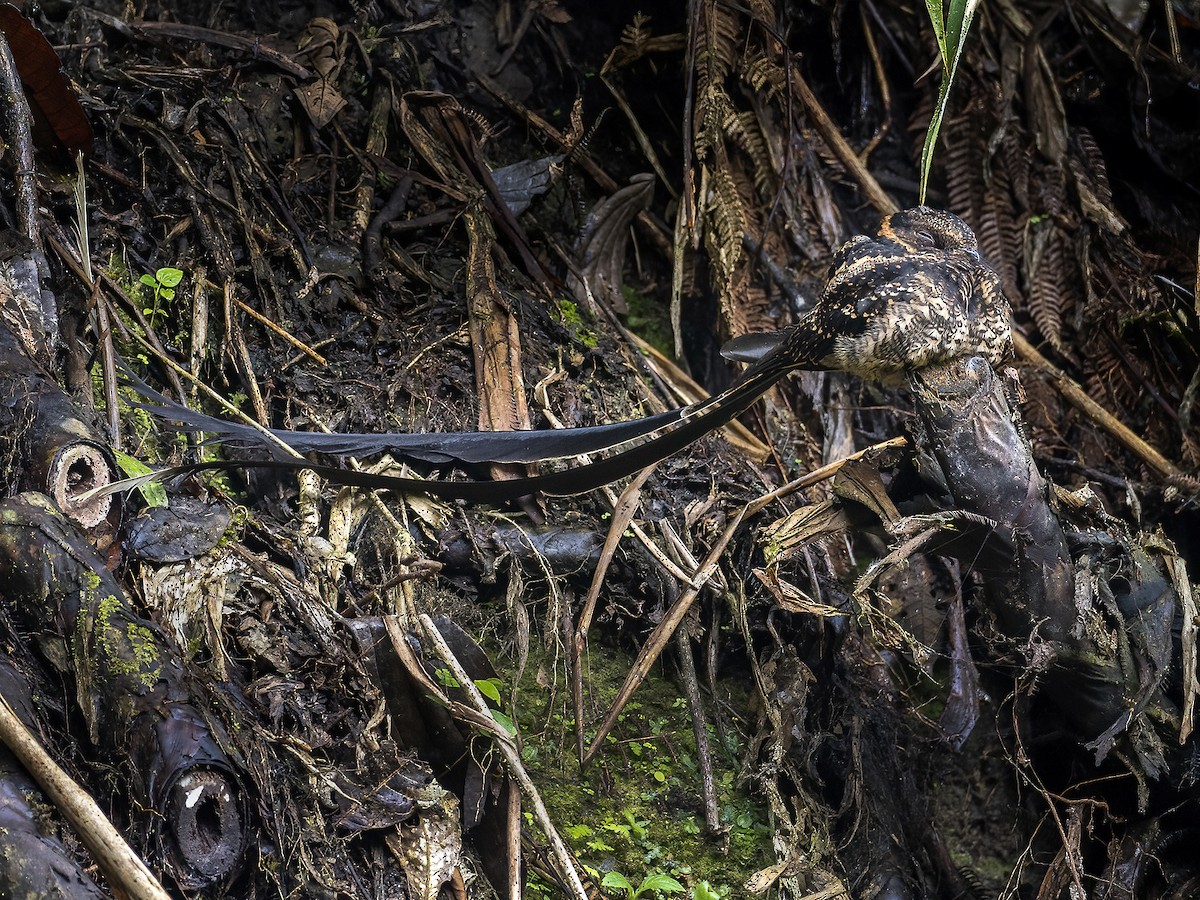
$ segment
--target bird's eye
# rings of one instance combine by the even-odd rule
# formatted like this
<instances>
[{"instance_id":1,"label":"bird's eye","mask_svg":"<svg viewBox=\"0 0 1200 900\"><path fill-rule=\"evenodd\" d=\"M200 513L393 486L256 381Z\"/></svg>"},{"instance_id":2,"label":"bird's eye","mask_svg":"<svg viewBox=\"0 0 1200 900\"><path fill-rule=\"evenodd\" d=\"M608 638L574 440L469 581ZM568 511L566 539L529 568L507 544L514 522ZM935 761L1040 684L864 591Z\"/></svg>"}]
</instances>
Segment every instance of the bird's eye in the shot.
<instances>
[{"instance_id":1,"label":"bird's eye","mask_svg":"<svg viewBox=\"0 0 1200 900\"><path fill-rule=\"evenodd\" d=\"M933 235L928 230L916 230L915 235L923 245L930 247L936 247L936 241Z\"/></svg>"}]
</instances>

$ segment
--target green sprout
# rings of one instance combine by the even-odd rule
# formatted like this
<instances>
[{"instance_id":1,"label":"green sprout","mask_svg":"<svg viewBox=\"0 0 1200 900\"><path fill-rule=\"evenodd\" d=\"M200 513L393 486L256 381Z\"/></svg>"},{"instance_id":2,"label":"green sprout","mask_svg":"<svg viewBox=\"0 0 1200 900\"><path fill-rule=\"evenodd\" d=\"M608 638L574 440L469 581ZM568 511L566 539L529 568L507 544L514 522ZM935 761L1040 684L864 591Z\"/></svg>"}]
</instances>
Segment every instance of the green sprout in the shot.
<instances>
[{"instance_id":1,"label":"green sprout","mask_svg":"<svg viewBox=\"0 0 1200 900\"><path fill-rule=\"evenodd\" d=\"M631 883L624 875L616 871L611 871L603 876L601 883L602 887L626 892L626 900L636 900L640 897L651 892L660 893L682 893L686 890L680 882L671 876L661 873L647 875L635 889Z\"/></svg>"},{"instance_id":2,"label":"green sprout","mask_svg":"<svg viewBox=\"0 0 1200 900\"><path fill-rule=\"evenodd\" d=\"M926 0L927 11L936 36L941 59L942 79L936 105L929 124L921 157L921 171L919 197L921 203L925 202L928 178L937 139L945 113L950 90L961 56L972 19L980 0L951 0L945 9L942 0Z\"/></svg>"},{"instance_id":3,"label":"green sprout","mask_svg":"<svg viewBox=\"0 0 1200 900\"><path fill-rule=\"evenodd\" d=\"M169 267L158 268L154 275L143 274L140 279L140 283L154 290L153 308L143 308L143 314L149 317L152 326L160 306L160 301L171 302L175 296L175 288L179 285L185 273L177 268Z\"/></svg>"},{"instance_id":4,"label":"green sprout","mask_svg":"<svg viewBox=\"0 0 1200 900\"><path fill-rule=\"evenodd\" d=\"M118 466L127 477L131 478L150 474L154 470L134 457L113 448L112 451ZM166 490L162 484L151 481L137 488L148 506L168 506Z\"/></svg>"}]
</instances>

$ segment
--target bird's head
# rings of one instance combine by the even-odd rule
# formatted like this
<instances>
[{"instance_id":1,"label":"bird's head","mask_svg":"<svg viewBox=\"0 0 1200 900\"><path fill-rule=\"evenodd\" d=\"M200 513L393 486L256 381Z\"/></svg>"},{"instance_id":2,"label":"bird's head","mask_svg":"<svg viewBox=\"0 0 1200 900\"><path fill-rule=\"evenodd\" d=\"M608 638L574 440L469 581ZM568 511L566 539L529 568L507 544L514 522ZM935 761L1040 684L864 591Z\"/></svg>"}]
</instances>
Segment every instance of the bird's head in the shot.
<instances>
[{"instance_id":1,"label":"bird's head","mask_svg":"<svg viewBox=\"0 0 1200 900\"><path fill-rule=\"evenodd\" d=\"M967 224L957 216L946 211L924 206L919 206L892 213L885 217L879 226L879 237L892 239L915 251L930 250L963 251L978 256L978 246L975 234Z\"/></svg>"}]
</instances>

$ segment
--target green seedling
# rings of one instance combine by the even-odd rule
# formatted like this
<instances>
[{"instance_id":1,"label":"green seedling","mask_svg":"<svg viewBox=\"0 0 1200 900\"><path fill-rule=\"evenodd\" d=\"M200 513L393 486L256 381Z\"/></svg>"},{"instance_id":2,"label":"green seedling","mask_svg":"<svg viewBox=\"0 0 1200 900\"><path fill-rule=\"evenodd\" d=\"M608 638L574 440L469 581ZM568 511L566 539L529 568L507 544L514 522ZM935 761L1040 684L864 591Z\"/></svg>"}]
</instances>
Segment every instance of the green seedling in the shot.
<instances>
[{"instance_id":1,"label":"green seedling","mask_svg":"<svg viewBox=\"0 0 1200 900\"><path fill-rule=\"evenodd\" d=\"M945 113L949 94L966 41L966 36L980 0L949 0L948 6L944 7L943 0L926 0L927 11L937 39L941 61L942 78L937 101L928 128L922 153L919 198L921 203L925 202L928 179L938 135Z\"/></svg>"},{"instance_id":2,"label":"green seedling","mask_svg":"<svg viewBox=\"0 0 1200 900\"><path fill-rule=\"evenodd\" d=\"M118 466L126 477L132 478L152 473L151 468L134 457L113 448L113 454ZM160 483L150 482L142 485L137 489L148 506L168 506L168 501L165 487Z\"/></svg>"},{"instance_id":3,"label":"green seedling","mask_svg":"<svg viewBox=\"0 0 1200 900\"><path fill-rule=\"evenodd\" d=\"M152 326L160 307L160 302L170 303L175 298L175 289L181 281L184 275L183 271L170 267L164 267L157 270L154 275L143 274L140 279L140 283L154 290L153 307L143 309L143 314L147 316Z\"/></svg>"},{"instance_id":4,"label":"green seedling","mask_svg":"<svg viewBox=\"0 0 1200 900\"><path fill-rule=\"evenodd\" d=\"M631 883L624 875L616 871L612 871L605 874L601 882L601 887L625 892L626 900L637 900L641 897L652 893L659 894L684 893L686 889L679 881L668 875L661 873L647 875L635 889Z\"/></svg>"}]
</instances>

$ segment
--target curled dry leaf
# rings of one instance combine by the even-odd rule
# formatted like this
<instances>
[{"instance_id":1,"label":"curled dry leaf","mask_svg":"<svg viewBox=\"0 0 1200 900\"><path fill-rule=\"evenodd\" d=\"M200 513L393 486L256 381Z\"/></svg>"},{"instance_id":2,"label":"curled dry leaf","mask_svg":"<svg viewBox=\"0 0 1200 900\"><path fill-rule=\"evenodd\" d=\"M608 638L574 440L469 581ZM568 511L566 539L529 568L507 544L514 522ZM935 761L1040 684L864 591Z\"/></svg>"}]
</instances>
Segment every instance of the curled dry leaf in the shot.
<instances>
[{"instance_id":1,"label":"curled dry leaf","mask_svg":"<svg viewBox=\"0 0 1200 900\"><path fill-rule=\"evenodd\" d=\"M306 59L318 76L315 80L295 88L293 92L310 119L318 129L328 124L347 103L335 86L335 82L342 67L343 58L339 45L340 32L336 23L326 17L317 17L310 21L298 43L298 55Z\"/></svg>"},{"instance_id":2,"label":"curled dry leaf","mask_svg":"<svg viewBox=\"0 0 1200 900\"><path fill-rule=\"evenodd\" d=\"M64 149L70 157L78 153L91 157L93 141L92 128L69 82L61 71L59 58L48 40L14 5L0 2L0 28L9 43L19 75L28 92L34 117L43 128L35 128L35 137L46 136L50 147Z\"/></svg>"}]
</instances>

